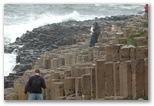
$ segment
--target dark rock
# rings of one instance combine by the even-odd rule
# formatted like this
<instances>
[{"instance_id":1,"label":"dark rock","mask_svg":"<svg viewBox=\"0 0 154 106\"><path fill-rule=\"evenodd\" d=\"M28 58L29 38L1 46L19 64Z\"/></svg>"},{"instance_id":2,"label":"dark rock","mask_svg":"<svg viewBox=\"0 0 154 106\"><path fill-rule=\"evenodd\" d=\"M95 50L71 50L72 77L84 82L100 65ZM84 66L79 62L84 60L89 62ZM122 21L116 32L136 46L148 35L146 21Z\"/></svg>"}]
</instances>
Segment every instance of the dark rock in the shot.
<instances>
[{"instance_id":1,"label":"dark rock","mask_svg":"<svg viewBox=\"0 0 154 106\"><path fill-rule=\"evenodd\" d=\"M18 64L20 65L16 65L13 70L13 71L18 72L23 72L29 69L32 69L32 65L28 64Z\"/></svg>"}]
</instances>

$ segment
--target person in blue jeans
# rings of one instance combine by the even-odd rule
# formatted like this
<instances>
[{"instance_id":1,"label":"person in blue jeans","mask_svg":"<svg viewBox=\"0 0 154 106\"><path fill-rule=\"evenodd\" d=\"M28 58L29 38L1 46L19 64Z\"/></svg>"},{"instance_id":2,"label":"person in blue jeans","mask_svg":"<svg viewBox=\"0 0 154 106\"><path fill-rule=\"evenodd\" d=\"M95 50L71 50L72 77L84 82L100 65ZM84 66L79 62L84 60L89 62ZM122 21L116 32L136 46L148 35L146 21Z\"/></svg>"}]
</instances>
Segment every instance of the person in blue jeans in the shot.
<instances>
[{"instance_id":1,"label":"person in blue jeans","mask_svg":"<svg viewBox=\"0 0 154 106\"><path fill-rule=\"evenodd\" d=\"M38 69L35 70L35 75L30 77L25 87L24 94L26 95L28 91L29 93L28 101L29 100L43 100L42 89L43 87L44 91L46 89L46 85L44 80L40 75L40 70Z\"/></svg>"},{"instance_id":2,"label":"person in blue jeans","mask_svg":"<svg viewBox=\"0 0 154 106\"><path fill-rule=\"evenodd\" d=\"M90 47L94 47L96 42L97 44L98 42L98 38L100 33L100 29L98 23L96 21L91 27L90 32L91 30L91 38L90 43Z\"/></svg>"}]
</instances>

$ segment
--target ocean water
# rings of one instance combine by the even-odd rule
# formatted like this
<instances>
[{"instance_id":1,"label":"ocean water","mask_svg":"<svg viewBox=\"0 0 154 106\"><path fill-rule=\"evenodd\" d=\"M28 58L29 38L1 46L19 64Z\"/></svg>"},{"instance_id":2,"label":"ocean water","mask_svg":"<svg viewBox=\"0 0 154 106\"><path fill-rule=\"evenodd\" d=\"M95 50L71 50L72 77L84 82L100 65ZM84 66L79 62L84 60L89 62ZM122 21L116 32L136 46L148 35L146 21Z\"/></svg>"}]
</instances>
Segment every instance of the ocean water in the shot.
<instances>
[{"instance_id":1,"label":"ocean water","mask_svg":"<svg viewBox=\"0 0 154 106\"><path fill-rule=\"evenodd\" d=\"M144 5L146 4L5 4L4 7L4 17L3 21L4 25L4 32L3 30L4 36L4 45L6 45L10 43L15 41L16 37L19 37L24 33L29 30L30 31L34 28L47 24L63 22L63 21L72 20L82 21L84 20L93 19L96 17L100 18L101 17L111 16L122 15L132 15L136 14L141 11L144 11ZM4 54L4 76L7 76L12 70L15 65L16 55L14 54Z\"/></svg>"}]
</instances>

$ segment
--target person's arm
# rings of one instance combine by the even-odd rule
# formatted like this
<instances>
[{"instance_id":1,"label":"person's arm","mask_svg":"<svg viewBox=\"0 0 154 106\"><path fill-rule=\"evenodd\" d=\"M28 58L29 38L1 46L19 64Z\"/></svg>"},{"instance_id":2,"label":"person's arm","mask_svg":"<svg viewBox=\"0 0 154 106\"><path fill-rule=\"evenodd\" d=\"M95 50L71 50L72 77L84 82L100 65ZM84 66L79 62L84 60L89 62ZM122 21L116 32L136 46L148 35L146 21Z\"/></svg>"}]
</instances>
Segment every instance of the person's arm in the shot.
<instances>
[{"instance_id":1,"label":"person's arm","mask_svg":"<svg viewBox=\"0 0 154 106\"><path fill-rule=\"evenodd\" d=\"M42 88L46 89L46 85L44 79L42 77Z\"/></svg>"},{"instance_id":2,"label":"person's arm","mask_svg":"<svg viewBox=\"0 0 154 106\"><path fill-rule=\"evenodd\" d=\"M46 97L46 84L43 78L42 77L42 82L41 87L44 88L44 93L43 98L45 101Z\"/></svg>"},{"instance_id":3,"label":"person's arm","mask_svg":"<svg viewBox=\"0 0 154 106\"><path fill-rule=\"evenodd\" d=\"M26 94L30 86L31 79L30 77L25 87L24 92Z\"/></svg>"}]
</instances>

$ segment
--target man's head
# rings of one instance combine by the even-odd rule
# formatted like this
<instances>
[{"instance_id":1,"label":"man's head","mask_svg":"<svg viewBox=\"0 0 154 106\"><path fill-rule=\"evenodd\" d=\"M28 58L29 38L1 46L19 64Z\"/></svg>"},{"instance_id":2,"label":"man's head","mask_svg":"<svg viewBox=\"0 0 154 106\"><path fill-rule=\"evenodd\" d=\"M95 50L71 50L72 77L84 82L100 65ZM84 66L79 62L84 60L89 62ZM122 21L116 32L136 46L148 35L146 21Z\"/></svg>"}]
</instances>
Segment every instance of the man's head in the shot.
<instances>
[{"instance_id":1,"label":"man's head","mask_svg":"<svg viewBox=\"0 0 154 106\"><path fill-rule=\"evenodd\" d=\"M40 70L38 69L35 70L35 75L40 75Z\"/></svg>"},{"instance_id":2,"label":"man's head","mask_svg":"<svg viewBox=\"0 0 154 106\"><path fill-rule=\"evenodd\" d=\"M96 22L93 23L95 27L96 29L98 27L98 23Z\"/></svg>"}]
</instances>

